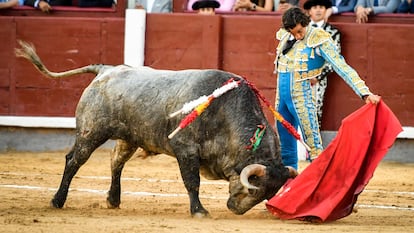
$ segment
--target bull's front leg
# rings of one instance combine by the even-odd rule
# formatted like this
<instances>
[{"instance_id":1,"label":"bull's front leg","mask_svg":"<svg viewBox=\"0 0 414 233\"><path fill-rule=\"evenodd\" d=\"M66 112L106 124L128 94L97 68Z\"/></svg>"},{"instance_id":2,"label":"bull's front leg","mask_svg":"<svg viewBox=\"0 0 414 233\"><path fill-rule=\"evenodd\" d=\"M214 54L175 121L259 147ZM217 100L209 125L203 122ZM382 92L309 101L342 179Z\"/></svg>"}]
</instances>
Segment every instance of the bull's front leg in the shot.
<instances>
[{"instance_id":1,"label":"bull's front leg","mask_svg":"<svg viewBox=\"0 0 414 233\"><path fill-rule=\"evenodd\" d=\"M208 211L203 207L199 199L200 176L199 173L200 165L200 161L198 156L190 156L186 155L184 156L177 156L177 159L184 184L188 192L190 201L190 209L192 217L208 217L209 215Z\"/></svg>"}]
</instances>

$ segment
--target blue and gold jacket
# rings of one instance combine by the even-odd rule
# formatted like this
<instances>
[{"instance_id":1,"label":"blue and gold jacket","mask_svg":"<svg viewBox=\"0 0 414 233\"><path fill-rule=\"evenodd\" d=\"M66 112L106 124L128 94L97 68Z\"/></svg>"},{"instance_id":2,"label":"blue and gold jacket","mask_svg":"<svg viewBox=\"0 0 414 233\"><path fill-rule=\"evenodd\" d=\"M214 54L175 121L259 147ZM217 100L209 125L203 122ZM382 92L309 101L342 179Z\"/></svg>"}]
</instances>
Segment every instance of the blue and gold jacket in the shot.
<instances>
[{"instance_id":1,"label":"blue and gold jacket","mask_svg":"<svg viewBox=\"0 0 414 233\"><path fill-rule=\"evenodd\" d=\"M295 82L307 81L321 74L325 62L330 63L335 71L353 90L356 94L362 98L363 96L372 94L369 90L365 83L359 76L355 70L347 64L345 60L338 50L337 46L329 34L322 29L309 26L305 29L307 30L305 37L301 40L298 40L289 52L282 54L282 51L291 34L284 29L280 29L276 34L276 39L280 41L276 51L275 68L275 72L279 73L291 73Z\"/></svg>"}]
</instances>

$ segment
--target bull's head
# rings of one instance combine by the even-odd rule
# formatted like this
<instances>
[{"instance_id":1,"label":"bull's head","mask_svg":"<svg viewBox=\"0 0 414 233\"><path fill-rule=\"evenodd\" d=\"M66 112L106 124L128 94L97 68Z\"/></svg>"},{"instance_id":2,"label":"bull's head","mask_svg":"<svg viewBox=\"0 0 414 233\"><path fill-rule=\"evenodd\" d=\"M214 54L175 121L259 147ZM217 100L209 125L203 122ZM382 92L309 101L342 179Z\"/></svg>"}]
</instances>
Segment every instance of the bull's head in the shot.
<instances>
[{"instance_id":1,"label":"bull's head","mask_svg":"<svg viewBox=\"0 0 414 233\"><path fill-rule=\"evenodd\" d=\"M259 164L252 164L245 167L241 172L239 177L235 177L230 180L230 196L227 203L229 209L236 214L243 214L259 203L266 199L269 199L275 195L278 190L282 187L289 177L293 178L298 174L296 170L291 167L284 167L283 165L279 165L276 167L266 166Z\"/></svg>"}]
</instances>

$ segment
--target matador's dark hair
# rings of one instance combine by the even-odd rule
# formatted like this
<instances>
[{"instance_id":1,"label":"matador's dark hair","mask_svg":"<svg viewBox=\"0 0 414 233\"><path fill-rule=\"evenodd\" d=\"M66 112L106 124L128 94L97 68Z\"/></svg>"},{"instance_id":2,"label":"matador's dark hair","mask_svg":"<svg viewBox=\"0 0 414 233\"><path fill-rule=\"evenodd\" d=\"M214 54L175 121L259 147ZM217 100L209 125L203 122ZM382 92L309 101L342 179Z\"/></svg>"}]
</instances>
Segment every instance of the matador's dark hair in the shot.
<instances>
[{"instance_id":1,"label":"matador's dark hair","mask_svg":"<svg viewBox=\"0 0 414 233\"><path fill-rule=\"evenodd\" d=\"M289 31L294 28L295 28L297 24L301 24L304 28L305 27L309 24L310 20L309 16L306 15L305 12L298 7L292 7L285 12L282 17L282 22L283 28Z\"/></svg>"}]
</instances>

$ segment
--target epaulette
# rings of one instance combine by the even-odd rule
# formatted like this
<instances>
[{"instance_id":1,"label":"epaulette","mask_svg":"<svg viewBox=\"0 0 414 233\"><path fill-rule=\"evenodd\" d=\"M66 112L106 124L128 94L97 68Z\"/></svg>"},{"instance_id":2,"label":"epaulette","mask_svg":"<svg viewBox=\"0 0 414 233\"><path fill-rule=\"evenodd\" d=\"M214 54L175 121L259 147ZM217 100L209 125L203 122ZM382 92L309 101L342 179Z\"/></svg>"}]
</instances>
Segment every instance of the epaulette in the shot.
<instances>
[{"instance_id":1,"label":"epaulette","mask_svg":"<svg viewBox=\"0 0 414 233\"><path fill-rule=\"evenodd\" d=\"M327 41L331 38L330 34L323 30L324 29L317 28L313 28L313 30L311 30L310 34L307 39L306 43L308 47L310 47L314 48L319 45Z\"/></svg>"},{"instance_id":2,"label":"epaulette","mask_svg":"<svg viewBox=\"0 0 414 233\"><path fill-rule=\"evenodd\" d=\"M276 34L276 39L280 41L285 38L285 37L290 35L290 33L284 29L282 28L278 30Z\"/></svg>"}]
</instances>

